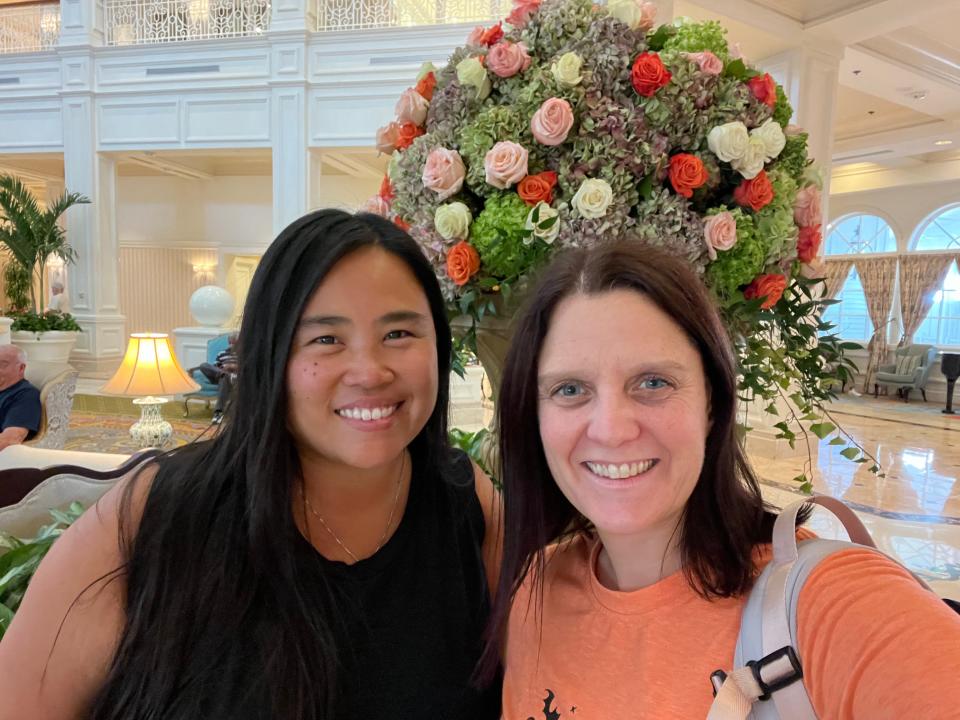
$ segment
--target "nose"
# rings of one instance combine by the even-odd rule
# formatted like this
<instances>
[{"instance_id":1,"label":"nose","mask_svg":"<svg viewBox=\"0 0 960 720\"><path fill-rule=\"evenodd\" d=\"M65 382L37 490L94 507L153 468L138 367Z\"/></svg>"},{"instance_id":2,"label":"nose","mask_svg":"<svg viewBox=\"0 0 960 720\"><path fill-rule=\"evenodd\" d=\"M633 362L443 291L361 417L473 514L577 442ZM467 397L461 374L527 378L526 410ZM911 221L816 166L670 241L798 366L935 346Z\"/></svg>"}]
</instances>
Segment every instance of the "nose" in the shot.
<instances>
[{"instance_id":1,"label":"nose","mask_svg":"<svg viewBox=\"0 0 960 720\"><path fill-rule=\"evenodd\" d=\"M375 349L361 349L356 350L351 358L349 367L344 376L344 383L351 387L366 389L374 389L390 383L395 377L394 373L383 360Z\"/></svg>"},{"instance_id":2,"label":"nose","mask_svg":"<svg viewBox=\"0 0 960 720\"><path fill-rule=\"evenodd\" d=\"M587 437L598 444L609 447L617 447L637 439L641 432L641 421L639 415L640 409L635 402L619 393L613 393L600 396L594 404L587 430Z\"/></svg>"}]
</instances>

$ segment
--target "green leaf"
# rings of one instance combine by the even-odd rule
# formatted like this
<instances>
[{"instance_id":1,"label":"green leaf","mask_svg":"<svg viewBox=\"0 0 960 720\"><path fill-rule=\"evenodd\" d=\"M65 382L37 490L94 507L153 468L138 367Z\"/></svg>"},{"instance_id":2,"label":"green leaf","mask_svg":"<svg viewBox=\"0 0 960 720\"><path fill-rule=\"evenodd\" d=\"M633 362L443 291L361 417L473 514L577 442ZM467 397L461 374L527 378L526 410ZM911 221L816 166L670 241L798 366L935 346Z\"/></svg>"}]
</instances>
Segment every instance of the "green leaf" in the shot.
<instances>
[{"instance_id":1,"label":"green leaf","mask_svg":"<svg viewBox=\"0 0 960 720\"><path fill-rule=\"evenodd\" d=\"M649 50L657 52L661 51L664 47L667 41L676 33L676 29L669 25L661 25L654 33L647 38L647 46Z\"/></svg>"},{"instance_id":2,"label":"green leaf","mask_svg":"<svg viewBox=\"0 0 960 720\"><path fill-rule=\"evenodd\" d=\"M640 199L645 201L650 199L653 193L654 179L654 173L651 172L645 177L637 187Z\"/></svg>"},{"instance_id":3,"label":"green leaf","mask_svg":"<svg viewBox=\"0 0 960 720\"><path fill-rule=\"evenodd\" d=\"M742 59L738 59L728 62L724 69L724 75L728 77L744 81L749 80L749 70Z\"/></svg>"},{"instance_id":4,"label":"green leaf","mask_svg":"<svg viewBox=\"0 0 960 720\"><path fill-rule=\"evenodd\" d=\"M828 422L823 423L817 423L810 426L809 430L821 440L825 439L828 435L836 430L836 426Z\"/></svg>"},{"instance_id":5,"label":"green leaf","mask_svg":"<svg viewBox=\"0 0 960 720\"><path fill-rule=\"evenodd\" d=\"M842 456L849 460L854 460L859 457L860 451L856 448L852 447L848 447L840 452Z\"/></svg>"},{"instance_id":6,"label":"green leaf","mask_svg":"<svg viewBox=\"0 0 960 720\"><path fill-rule=\"evenodd\" d=\"M846 440L839 436L834 438L830 441L829 445L834 446L843 446L847 444Z\"/></svg>"}]
</instances>

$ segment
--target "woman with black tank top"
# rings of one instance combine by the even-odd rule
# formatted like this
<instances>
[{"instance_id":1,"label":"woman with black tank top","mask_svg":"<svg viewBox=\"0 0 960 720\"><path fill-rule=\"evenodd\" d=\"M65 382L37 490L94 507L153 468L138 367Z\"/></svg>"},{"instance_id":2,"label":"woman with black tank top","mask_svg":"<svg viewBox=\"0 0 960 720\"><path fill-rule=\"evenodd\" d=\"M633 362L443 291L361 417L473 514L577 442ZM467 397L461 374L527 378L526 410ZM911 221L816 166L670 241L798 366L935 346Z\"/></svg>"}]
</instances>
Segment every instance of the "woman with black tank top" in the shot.
<instances>
[{"instance_id":1,"label":"woman with black tank top","mask_svg":"<svg viewBox=\"0 0 960 720\"><path fill-rule=\"evenodd\" d=\"M324 209L294 222L273 242L257 269L245 307L238 345L239 376L228 416L213 439L170 451L112 490L59 539L37 573L0 649L0 719L182 720L245 719L483 719L499 717L499 687L470 684L481 649L498 549L494 494L489 481L464 455L452 453L446 438L451 339L439 285L418 247L405 233L380 217Z\"/></svg>"}]
</instances>

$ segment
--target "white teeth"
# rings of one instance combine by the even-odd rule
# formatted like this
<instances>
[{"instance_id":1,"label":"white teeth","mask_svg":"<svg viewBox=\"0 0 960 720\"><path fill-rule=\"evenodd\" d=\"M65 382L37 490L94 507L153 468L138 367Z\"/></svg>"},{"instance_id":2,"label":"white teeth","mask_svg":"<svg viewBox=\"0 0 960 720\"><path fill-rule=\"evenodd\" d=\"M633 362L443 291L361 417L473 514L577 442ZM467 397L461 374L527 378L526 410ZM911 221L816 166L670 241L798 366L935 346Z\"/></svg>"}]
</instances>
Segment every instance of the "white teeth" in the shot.
<instances>
[{"instance_id":1,"label":"white teeth","mask_svg":"<svg viewBox=\"0 0 960 720\"><path fill-rule=\"evenodd\" d=\"M399 405L393 405L391 406L376 408L346 408L335 411L342 417L356 420L367 421L373 421L387 418L395 412Z\"/></svg>"},{"instance_id":2,"label":"white teeth","mask_svg":"<svg viewBox=\"0 0 960 720\"><path fill-rule=\"evenodd\" d=\"M599 476L611 479L628 479L643 474L652 468L655 463L655 460L648 460L643 462L617 465L613 464L602 464L587 462L586 464L590 471Z\"/></svg>"}]
</instances>

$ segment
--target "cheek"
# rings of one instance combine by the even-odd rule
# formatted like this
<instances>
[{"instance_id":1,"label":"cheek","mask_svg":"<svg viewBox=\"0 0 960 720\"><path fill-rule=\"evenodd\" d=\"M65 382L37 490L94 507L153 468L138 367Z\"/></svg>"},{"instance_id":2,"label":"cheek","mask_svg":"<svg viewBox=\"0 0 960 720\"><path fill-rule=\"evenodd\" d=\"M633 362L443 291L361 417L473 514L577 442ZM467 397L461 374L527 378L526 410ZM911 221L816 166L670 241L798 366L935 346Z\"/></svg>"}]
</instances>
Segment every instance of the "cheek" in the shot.
<instances>
[{"instance_id":1,"label":"cheek","mask_svg":"<svg viewBox=\"0 0 960 720\"><path fill-rule=\"evenodd\" d=\"M547 404L541 404L538 413L539 428L541 441L546 456L552 465L554 458L561 460L569 456L575 447L578 434L578 420L573 412L560 410Z\"/></svg>"},{"instance_id":2,"label":"cheek","mask_svg":"<svg viewBox=\"0 0 960 720\"><path fill-rule=\"evenodd\" d=\"M288 367L287 376L287 382L288 392L293 403L315 400L326 394L325 388L329 385L330 368L319 360L305 358L292 361Z\"/></svg>"}]
</instances>

